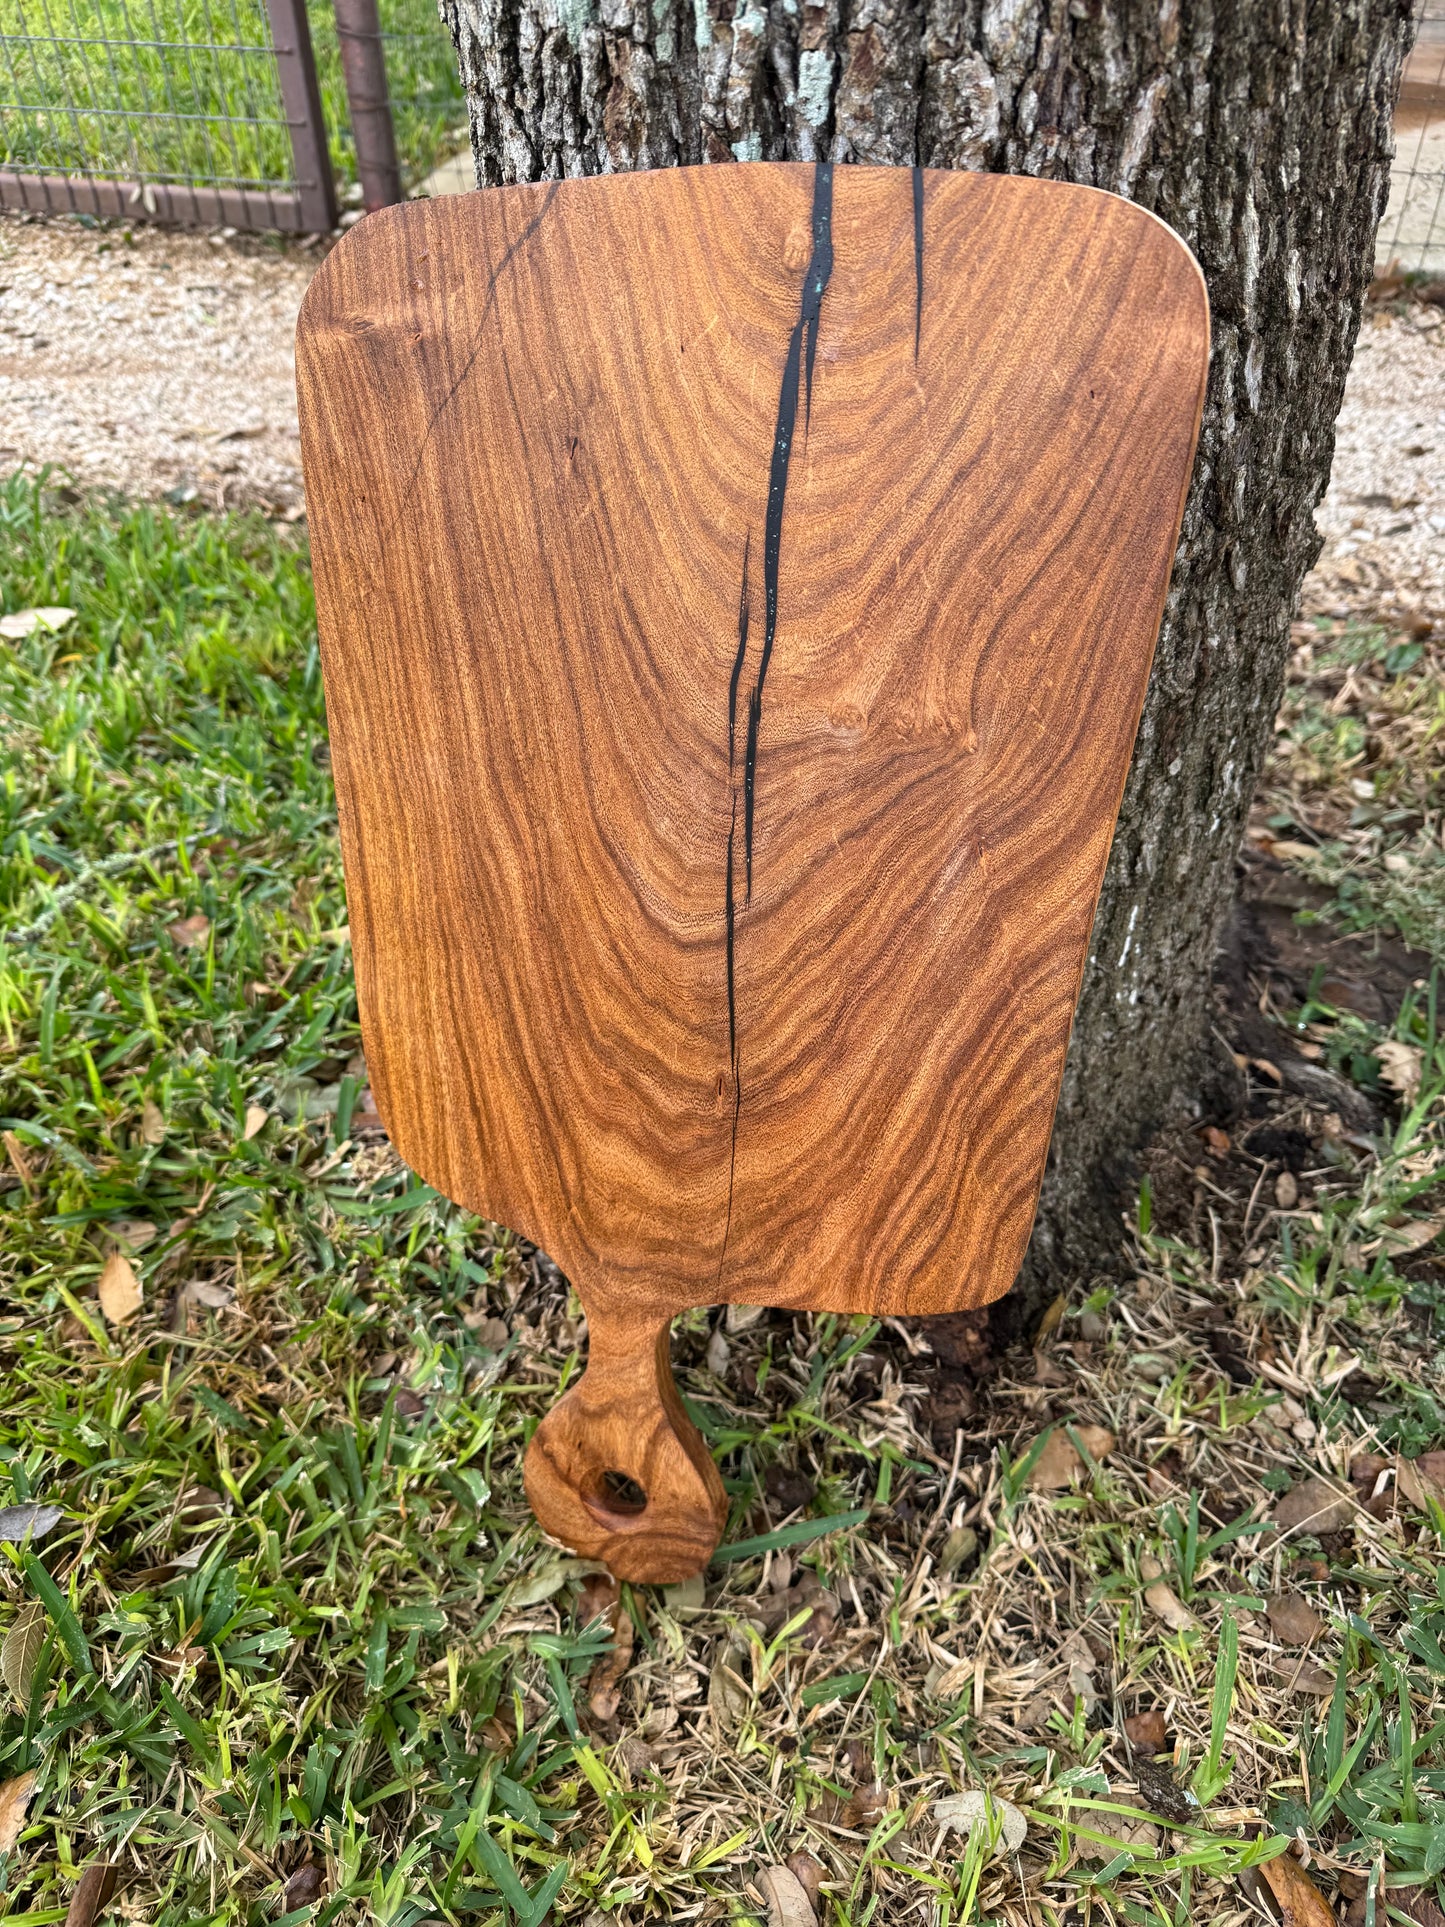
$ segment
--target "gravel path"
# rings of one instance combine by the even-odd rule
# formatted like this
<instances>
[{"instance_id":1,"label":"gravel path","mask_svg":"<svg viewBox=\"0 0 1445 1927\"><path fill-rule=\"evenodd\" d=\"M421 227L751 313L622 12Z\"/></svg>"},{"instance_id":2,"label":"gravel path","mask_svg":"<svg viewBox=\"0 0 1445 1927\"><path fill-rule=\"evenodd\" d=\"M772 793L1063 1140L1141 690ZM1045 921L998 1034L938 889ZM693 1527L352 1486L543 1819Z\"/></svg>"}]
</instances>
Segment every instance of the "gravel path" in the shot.
<instances>
[{"instance_id":1,"label":"gravel path","mask_svg":"<svg viewBox=\"0 0 1445 1927\"><path fill-rule=\"evenodd\" d=\"M48 462L67 468L83 483L222 506L254 502L293 518L302 508L293 383L292 334L296 310L318 255L242 236L228 241L136 228L129 242L119 230L0 216L0 466ZM1319 516L1327 547L1305 593L1308 611L1376 613L1445 623L1445 310L1417 306L1404 314L1376 310L1365 322L1341 421L1333 483Z\"/></svg>"},{"instance_id":2,"label":"gravel path","mask_svg":"<svg viewBox=\"0 0 1445 1927\"><path fill-rule=\"evenodd\" d=\"M296 311L317 257L295 246L184 235L136 226L129 241L120 228L88 229L71 220L38 223L11 215L0 220L0 468L49 463L68 470L80 483L222 507L251 502L292 517L302 511L292 340Z\"/></svg>"},{"instance_id":3,"label":"gravel path","mask_svg":"<svg viewBox=\"0 0 1445 1927\"><path fill-rule=\"evenodd\" d=\"M1401 314L1382 309L1367 316L1357 348L1339 426L1331 486L1316 519L1327 543L1305 593L1309 613L1353 613L1426 620L1445 628L1445 310L1418 305Z\"/></svg>"}]
</instances>

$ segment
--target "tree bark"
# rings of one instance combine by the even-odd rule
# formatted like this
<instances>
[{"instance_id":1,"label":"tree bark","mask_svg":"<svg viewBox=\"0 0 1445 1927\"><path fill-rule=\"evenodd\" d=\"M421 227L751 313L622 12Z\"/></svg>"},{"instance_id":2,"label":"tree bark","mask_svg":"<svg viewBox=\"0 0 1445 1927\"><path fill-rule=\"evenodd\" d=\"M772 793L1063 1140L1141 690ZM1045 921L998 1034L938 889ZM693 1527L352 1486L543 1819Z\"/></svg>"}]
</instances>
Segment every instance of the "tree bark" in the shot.
<instances>
[{"instance_id":1,"label":"tree bark","mask_svg":"<svg viewBox=\"0 0 1445 1927\"><path fill-rule=\"evenodd\" d=\"M1035 1235L1014 1315L1020 1319L1060 1273L1098 1264L1119 1244L1119 1211L1131 1155L1196 1077L1216 938L1232 893L1234 859L1284 683L1290 617L1319 546L1312 515L1330 474L1334 433L1388 186L1392 113L1412 29L1408 0L764 0L443 0L469 105L474 156L481 185L683 164L793 158L1002 171L1088 184L1128 196L1162 217L1193 249L1209 282L1214 350L1199 451L1148 698L1096 923Z\"/></svg>"}]
</instances>

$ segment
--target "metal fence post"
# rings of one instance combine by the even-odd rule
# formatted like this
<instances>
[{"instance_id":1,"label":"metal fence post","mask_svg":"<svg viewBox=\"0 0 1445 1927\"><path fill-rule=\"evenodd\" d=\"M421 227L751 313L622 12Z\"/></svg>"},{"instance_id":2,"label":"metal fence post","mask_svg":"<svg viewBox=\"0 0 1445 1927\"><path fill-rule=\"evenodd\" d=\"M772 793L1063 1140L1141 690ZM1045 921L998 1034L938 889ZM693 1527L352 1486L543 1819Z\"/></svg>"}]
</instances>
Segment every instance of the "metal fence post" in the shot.
<instances>
[{"instance_id":1,"label":"metal fence post","mask_svg":"<svg viewBox=\"0 0 1445 1927\"><path fill-rule=\"evenodd\" d=\"M367 212L400 202L403 197L387 81L377 0L333 0L343 71L364 205Z\"/></svg>"},{"instance_id":2,"label":"metal fence post","mask_svg":"<svg viewBox=\"0 0 1445 1927\"><path fill-rule=\"evenodd\" d=\"M304 0L266 0L274 47L281 98L290 131L301 223L308 232L328 232L337 226L338 210L313 52Z\"/></svg>"}]
</instances>

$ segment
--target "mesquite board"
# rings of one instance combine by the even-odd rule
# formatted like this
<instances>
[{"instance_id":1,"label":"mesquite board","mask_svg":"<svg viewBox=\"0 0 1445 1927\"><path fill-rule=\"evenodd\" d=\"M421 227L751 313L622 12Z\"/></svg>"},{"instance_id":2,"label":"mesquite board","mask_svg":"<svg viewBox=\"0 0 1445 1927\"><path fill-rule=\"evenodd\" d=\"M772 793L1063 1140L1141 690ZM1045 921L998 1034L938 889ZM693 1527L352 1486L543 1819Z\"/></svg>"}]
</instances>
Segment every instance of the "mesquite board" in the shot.
<instances>
[{"instance_id":1,"label":"mesquite board","mask_svg":"<svg viewBox=\"0 0 1445 1927\"><path fill-rule=\"evenodd\" d=\"M574 1280L588 1308L594 1361L646 1356L675 1310L724 1300L883 1314L939 1313L993 1300L1013 1281L1030 1231L1096 902L1143 700L1197 435L1209 347L1204 284L1184 244L1148 213L1094 190L1004 177L821 165L745 165L522 186L412 204L370 216L334 249L307 293L297 341L304 458L360 1012L374 1094L398 1152L441 1193L539 1242ZM594 1491L590 1517L622 1529Z\"/></svg>"}]
</instances>

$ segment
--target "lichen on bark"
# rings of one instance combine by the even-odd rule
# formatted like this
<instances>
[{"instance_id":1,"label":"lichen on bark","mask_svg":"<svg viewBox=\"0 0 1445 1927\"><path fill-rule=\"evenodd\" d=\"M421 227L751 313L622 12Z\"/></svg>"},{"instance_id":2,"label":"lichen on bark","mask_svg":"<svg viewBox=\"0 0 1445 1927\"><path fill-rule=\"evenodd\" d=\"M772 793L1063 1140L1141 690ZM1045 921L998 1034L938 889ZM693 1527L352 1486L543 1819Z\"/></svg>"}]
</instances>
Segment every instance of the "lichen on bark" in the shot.
<instances>
[{"instance_id":1,"label":"lichen on bark","mask_svg":"<svg viewBox=\"0 0 1445 1927\"><path fill-rule=\"evenodd\" d=\"M1410 0L731 0L442 0L468 101L478 179L483 185L682 164L792 159L994 170L1079 182L1126 195L1164 219L1196 253L1210 289L1214 346L1201 441L1150 689L1095 928L1019 1315L1058 1272L1098 1264L1118 1238L1118 1213L1131 1153L1190 1084L1204 1027L1212 954L1232 890L1234 858L1283 687L1290 617L1319 545L1312 514L1328 479L1334 434L1388 184L1393 106L1412 32Z\"/></svg>"}]
</instances>

